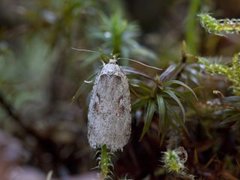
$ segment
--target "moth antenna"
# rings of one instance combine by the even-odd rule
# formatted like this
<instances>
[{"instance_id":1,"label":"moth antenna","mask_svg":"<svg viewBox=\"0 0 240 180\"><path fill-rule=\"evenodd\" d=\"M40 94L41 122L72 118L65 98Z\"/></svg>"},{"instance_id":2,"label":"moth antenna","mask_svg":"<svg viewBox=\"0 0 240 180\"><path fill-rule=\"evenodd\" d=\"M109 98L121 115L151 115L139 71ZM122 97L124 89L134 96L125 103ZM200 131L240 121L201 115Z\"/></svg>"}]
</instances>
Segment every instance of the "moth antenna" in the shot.
<instances>
[{"instance_id":1,"label":"moth antenna","mask_svg":"<svg viewBox=\"0 0 240 180\"><path fill-rule=\"evenodd\" d=\"M99 52L92 50L85 49L79 48L77 48L71 47L72 50L83 52L88 52L101 54Z\"/></svg>"},{"instance_id":2,"label":"moth antenna","mask_svg":"<svg viewBox=\"0 0 240 180\"><path fill-rule=\"evenodd\" d=\"M143 73L133 70L125 68L123 70L125 71L123 72L137 74L137 75L141 75L141 76L153 81L154 81L154 79L147 75Z\"/></svg>"},{"instance_id":3,"label":"moth antenna","mask_svg":"<svg viewBox=\"0 0 240 180\"><path fill-rule=\"evenodd\" d=\"M154 69L158 71L162 71L164 70L150 65L148 65L146 64L133 59L127 58L118 58L120 59L132 61L132 62L137 63L141 65L149 68Z\"/></svg>"}]
</instances>

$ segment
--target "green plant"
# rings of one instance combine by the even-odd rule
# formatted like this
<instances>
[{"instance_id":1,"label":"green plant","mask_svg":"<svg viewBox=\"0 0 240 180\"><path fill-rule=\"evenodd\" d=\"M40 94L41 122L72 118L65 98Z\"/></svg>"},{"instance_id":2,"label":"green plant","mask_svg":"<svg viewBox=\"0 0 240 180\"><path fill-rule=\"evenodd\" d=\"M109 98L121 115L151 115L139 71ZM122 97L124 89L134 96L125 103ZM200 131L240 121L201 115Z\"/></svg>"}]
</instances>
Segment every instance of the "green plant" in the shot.
<instances>
[{"instance_id":1,"label":"green plant","mask_svg":"<svg viewBox=\"0 0 240 180\"><path fill-rule=\"evenodd\" d=\"M97 168L99 168L101 173L101 177L104 179L111 179L111 178L113 175L112 171L113 167L113 165L111 159L112 153L107 149L106 145L103 145L99 151L97 151L98 158L97 156L98 165Z\"/></svg>"},{"instance_id":2,"label":"green plant","mask_svg":"<svg viewBox=\"0 0 240 180\"><path fill-rule=\"evenodd\" d=\"M200 20L201 25L210 33L217 34L215 35L225 36L223 35L228 34L239 33L240 31L240 20L238 19L216 19L208 14L204 13L200 14L198 16Z\"/></svg>"},{"instance_id":3,"label":"green plant","mask_svg":"<svg viewBox=\"0 0 240 180\"><path fill-rule=\"evenodd\" d=\"M171 149L166 150L168 151L163 152L162 162L164 167L168 173L171 173L184 178L191 179L195 179L193 175L187 173L186 170L185 164L188 158L188 155L186 151L183 147L179 147L175 149L171 150Z\"/></svg>"},{"instance_id":4,"label":"green plant","mask_svg":"<svg viewBox=\"0 0 240 180\"><path fill-rule=\"evenodd\" d=\"M187 154L186 150L183 147L179 147L179 148L171 150L169 149L163 153L162 161L166 170L170 173L177 173L179 174L184 172L186 167L184 165L187 160Z\"/></svg>"},{"instance_id":5,"label":"green plant","mask_svg":"<svg viewBox=\"0 0 240 180\"><path fill-rule=\"evenodd\" d=\"M131 83L133 95L134 93L138 98L133 104L133 110L136 111L137 109L144 108L144 112L146 112L144 118L144 125L142 133L140 138L141 140L150 128L153 117L156 112L159 117L158 124L159 132L162 136L161 141L162 142L167 132L172 128L176 129L178 131L180 127L184 128L187 134L187 131L184 126L185 118L185 109L182 103L185 99L183 94L186 93L182 88L186 89L197 99L196 95L191 88L184 83L178 80L175 80L174 77L178 71L179 66L171 66L164 71L161 75L156 77L151 84L147 84L139 80L137 83ZM178 112L181 112L182 116L183 117L179 116Z\"/></svg>"},{"instance_id":6,"label":"green plant","mask_svg":"<svg viewBox=\"0 0 240 180\"><path fill-rule=\"evenodd\" d=\"M138 28L135 23L130 23L125 19L123 18L122 14L119 12L110 17L105 16L107 15L102 15L101 18L102 22L100 27L100 31L97 33L95 33L95 37L101 41L102 41L102 48L105 49L111 49L113 54L120 54L126 57L128 57L132 48L137 45L136 39L138 35Z\"/></svg>"},{"instance_id":7,"label":"green plant","mask_svg":"<svg viewBox=\"0 0 240 180\"><path fill-rule=\"evenodd\" d=\"M207 135L213 139L217 139L214 141L218 142L218 148L214 143L211 148L216 156L220 156L225 155L221 157L224 167L219 170L228 172L233 173L237 170L233 166L233 164L238 163L237 157L239 156L238 149L236 154L227 151L223 154L218 153L225 149L224 144L230 141L231 151L236 148L237 149L239 145L239 140L235 137L239 137L239 131L240 125L239 121L240 113L239 109L240 107L239 103L240 87L240 68L239 53L236 53L233 57L231 63L227 64L217 63L213 63L207 58L199 57L199 63L205 66L206 71L214 75L221 75L219 79L224 81L223 77L226 77L231 83L232 95L228 96L223 92L219 91L218 89L213 91L213 94L219 96L213 99L209 99L204 103L199 106L201 111L197 110L199 118L205 121L202 126ZM216 19L208 14L200 14L199 16L201 24L208 32L213 33L220 36L224 36L228 34L238 34L240 31L240 26L239 19ZM205 167L212 166L216 166L216 162L210 162L216 157L211 157L211 158ZM224 140L223 136L219 136L218 131L224 131L224 136L228 137ZM225 177L222 173L219 177ZM228 174L225 179L229 179Z\"/></svg>"},{"instance_id":8,"label":"green plant","mask_svg":"<svg viewBox=\"0 0 240 180\"><path fill-rule=\"evenodd\" d=\"M186 35L185 33L186 38L186 42L189 48L191 53L193 54L197 53L198 49L199 41L199 30L197 28L197 21L195 17L196 14L199 10L201 3L201 1L199 0L193 0L191 1L190 2L189 8L188 10L188 14L186 18Z\"/></svg>"},{"instance_id":9,"label":"green plant","mask_svg":"<svg viewBox=\"0 0 240 180\"><path fill-rule=\"evenodd\" d=\"M225 65L216 63L209 63L209 61L205 58L199 58L199 63L204 64L206 68L207 71L213 74L217 74L226 76L232 83L232 87L233 91L234 94L239 96L240 94L240 60L239 53L238 53L236 54L235 54L232 60L232 62L230 66L229 65Z\"/></svg>"},{"instance_id":10,"label":"green plant","mask_svg":"<svg viewBox=\"0 0 240 180\"><path fill-rule=\"evenodd\" d=\"M154 53L140 45L137 41L139 34L139 28L137 24L133 22L128 22L119 9L118 11L114 12L113 15L109 16L105 14L101 13L99 20L94 27L90 26L89 31L91 32L91 36L88 38L92 41L98 44L98 48L106 54L110 54L118 56L127 58L132 57L136 55L147 57L150 59L157 59ZM87 65L94 61L99 57L96 53L86 59L84 64ZM128 61L127 60L120 64L128 65Z\"/></svg>"}]
</instances>

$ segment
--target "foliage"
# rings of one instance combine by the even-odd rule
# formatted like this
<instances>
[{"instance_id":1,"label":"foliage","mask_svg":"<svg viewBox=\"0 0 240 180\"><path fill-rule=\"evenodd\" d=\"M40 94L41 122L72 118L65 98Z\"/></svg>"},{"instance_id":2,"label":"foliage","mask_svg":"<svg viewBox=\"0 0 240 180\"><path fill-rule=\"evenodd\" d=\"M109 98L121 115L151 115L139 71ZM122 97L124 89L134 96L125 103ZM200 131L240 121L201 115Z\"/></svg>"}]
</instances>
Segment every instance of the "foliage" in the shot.
<instances>
[{"instance_id":1,"label":"foliage","mask_svg":"<svg viewBox=\"0 0 240 180\"><path fill-rule=\"evenodd\" d=\"M168 172L177 173L183 173L185 171L185 167L184 165L187 160L187 153L183 147L179 147L179 148L172 150L168 150L165 152L164 153L162 160L162 161L164 164L164 166Z\"/></svg>"},{"instance_id":2,"label":"foliage","mask_svg":"<svg viewBox=\"0 0 240 180\"><path fill-rule=\"evenodd\" d=\"M207 59L201 58L199 58L199 63L201 63L205 65L207 71L213 74L218 74L226 76L232 83L232 87L233 91L234 94L239 96L240 94L240 67L239 54L235 54L232 60L232 62L231 66L220 64L216 64L218 63L213 64L208 62Z\"/></svg>"},{"instance_id":3,"label":"foliage","mask_svg":"<svg viewBox=\"0 0 240 180\"><path fill-rule=\"evenodd\" d=\"M234 137L239 137L239 119L240 115L239 110L239 87L240 83L239 74L239 52L233 56L232 63L227 65L218 63L210 63L210 59L206 58L199 57L199 62L205 66L207 72L209 72L213 75L217 74L227 78L231 83L231 87L233 92L236 96L225 96L222 92L218 90L214 90L213 93L219 97L217 98L208 100L205 105L198 110L197 109L198 114L208 122L204 128L209 135L214 138L215 136L217 139L217 130L225 130L224 134L230 134ZM207 14L199 14L200 20L203 27L209 32L221 36L228 34L239 34L239 19L216 19ZM223 169L225 172L224 168L233 170L234 168L230 165L234 164L234 160L236 156L240 156L238 150L236 154L227 154L230 152L226 152L222 161L225 165ZM239 147L239 141L234 139L234 146ZM227 174L225 175L221 175L220 177L230 178L231 175ZM209 127L213 127L216 132L209 132ZM224 141L219 138L220 143L223 147ZM219 152L222 147L218 147ZM200 109L204 111L199 112ZM240 163L237 160L236 163ZM212 164L210 161L208 164ZM231 178L236 178L232 176Z\"/></svg>"},{"instance_id":4,"label":"foliage","mask_svg":"<svg viewBox=\"0 0 240 180\"><path fill-rule=\"evenodd\" d=\"M133 22L128 22L120 11L117 11L112 14L114 15L109 16L105 14L100 14L99 21L93 29L92 25L89 29L91 33L90 40L100 45L97 47L105 54L109 55L111 54L120 57L128 58L136 55L147 57L153 59L157 57L151 51L140 45L137 41L140 32L139 28L137 24ZM95 60L99 56L93 55L94 56L89 56L84 65L88 65ZM126 61L122 64L126 65L129 63Z\"/></svg>"},{"instance_id":5,"label":"foliage","mask_svg":"<svg viewBox=\"0 0 240 180\"><path fill-rule=\"evenodd\" d=\"M197 28L197 22L195 14L196 16L196 14L199 10L201 3L201 1L199 0L192 0L189 7L188 14L186 18L186 42L189 48L190 48L190 52L193 54L196 54L198 50L199 42L199 32Z\"/></svg>"},{"instance_id":6,"label":"foliage","mask_svg":"<svg viewBox=\"0 0 240 180\"><path fill-rule=\"evenodd\" d=\"M159 132L162 136L161 142L170 128L173 127L179 131L179 127L185 128L184 124L185 120L185 110L183 104L182 105L184 91L180 90L181 87L183 87L190 91L196 99L196 96L192 89L182 82L177 80L172 79L177 71L178 71L178 67L171 66L163 72L160 76L156 76L152 85L147 85L140 81L137 83L131 84L133 88L132 90L139 98L134 102L133 106L133 110L135 111L140 108L144 107L144 110L146 113L144 117L144 125L140 140L141 140L149 129L155 112L158 113L159 117L158 123L159 125ZM182 117L179 116L177 112L179 107Z\"/></svg>"},{"instance_id":7,"label":"foliage","mask_svg":"<svg viewBox=\"0 0 240 180\"><path fill-rule=\"evenodd\" d=\"M99 157L97 157L98 163L98 168L100 169L101 175L103 179L111 179L112 174L113 175L112 171L113 165L111 161L111 151L110 153L106 146L107 145L103 145L101 148L101 150L96 154L99 154Z\"/></svg>"},{"instance_id":8,"label":"foliage","mask_svg":"<svg viewBox=\"0 0 240 180\"><path fill-rule=\"evenodd\" d=\"M171 150L169 149L163 153L162 161L164 165L164 168L169 172L167 173L172 173L184 178L189 179L195 179L193 175L187 174L185 164L188 158L188 155L186 151L183 147L178 147L178 148Z\"/></svg>"},{"instance_id":9,"label":"foliage","mask_svg":"<svg viewBox=\"0 0 240 180\"><path fill-rule=\"evenodd\" d=\"M115 54L123 55L124 57L129 56L131 49L132 49L137 46L136 38L138 35L138 27L133 23L126 22L128 21L122 17L124 16L119 12L118 12L113 15L114 16L108 17L106 15L102 15L101 18L101 25L99 31L93 34L96 39L99 39L102 45L102 49L107 49L112 50L112 53Z\"/></svg>"},{"instance_id":10,"label":"foliage","mask_svg":"<svg viewBox=\"0 0 240 180\"><path fill-rule=\"evenodd\" d=\"M202 13L203 14L199 14L198 16L200 20L201 25L210 33L216 34L217 35L224 36L224 34L228 34L239 33L240 31L240 26L239 19L216 19L208 14Z\"/></svg>"}]
</instances>

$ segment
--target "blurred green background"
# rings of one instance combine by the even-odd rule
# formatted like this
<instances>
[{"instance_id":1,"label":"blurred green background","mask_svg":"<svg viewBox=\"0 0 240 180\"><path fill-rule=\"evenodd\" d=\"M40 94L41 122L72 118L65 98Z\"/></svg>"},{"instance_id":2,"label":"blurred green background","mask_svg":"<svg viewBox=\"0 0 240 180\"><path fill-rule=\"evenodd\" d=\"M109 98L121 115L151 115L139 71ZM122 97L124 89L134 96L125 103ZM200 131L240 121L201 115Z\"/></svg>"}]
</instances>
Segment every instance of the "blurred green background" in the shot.
<instances>
[{"instance_id":1,"label":"blurred green background","mask_svg":"<svg viewBox=\"0 0 240 180\"><path fill-rule=\"evenodd\" d=\"M219 97L211 92L216 89L226 96L232 95L229 89L229 83L223 76L208 76L196 60L196 56L210 56L218 62L228 63L230 59L240 48L240 35L232 35L227 38L215 36L207 33L200 27L197 14L201 12L213 12L215 17L224 18L235 18L240 17L240 0L234 0L170 0L166 1L162 0L114 0L110 1L104 0L1 0L0 5L0 150L0 174L2 178L19 180L34 179L46 179L47 174L52 170L55 179L90 179L95 177L96 170L91 169L96 166L94 151L89 147L87 139L87 109L92 85L84 83L84 80L94 80L93 75L97 73L101 67L101 60L105 61L104 55L117 54L121 57L134 59L159 68L165 69L171 65L181 63L187 64L177 78L186 83L194 89L199 98L199 102L186 109L187 115L186 125L190 136L180 135L179 144L185 147L189 155L189 160L186 165L188 172L200 179L236 179L240 176L239 125L233 128L231 124L219 125L225 117L220 108L227 108L215 106L213 99ZM167 137L160 146L159 139L155 132L154 115L151 130L145 138L139 142L139 138L143 127L143 121L141 117L142 110L135 110L133 114L133 134L129 143L123 151L116 154L114 161L116 179L127 177L133 179L177 179L177 177L167 174L162 167L160 160L163 152L167 147ZM139 72L143 72L153 77L160 72L140 66L129 61L120 61L121 65L133 68ZM72 48L79 48L97 51L100 53L78 52ZM240 117L238 108L236 115L235 119ZM209 107L208 101L214 104ZM134 102L138 97L133 97Z\"/></svg>"}]
</instances>

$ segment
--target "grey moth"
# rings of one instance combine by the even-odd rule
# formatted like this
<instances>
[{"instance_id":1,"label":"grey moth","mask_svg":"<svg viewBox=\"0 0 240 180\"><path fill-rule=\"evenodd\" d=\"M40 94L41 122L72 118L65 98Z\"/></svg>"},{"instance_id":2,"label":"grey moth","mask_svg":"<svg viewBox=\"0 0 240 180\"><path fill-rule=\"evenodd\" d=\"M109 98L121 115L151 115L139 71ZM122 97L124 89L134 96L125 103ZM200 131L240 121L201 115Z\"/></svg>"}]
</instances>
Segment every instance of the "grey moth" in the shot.
<instances>
[{"instance_id":1,"label":"grey moth","mask_svg":"<svg viewBox=\"0 0 240 180\"><path fill-rule=\"evenodd\" d=\"M129 139L131 132L131 112L130 93L129 89L128 80L126 76L119 66L116 63L116 59L110 59L108 64L104 65L101 71L96 77L93 88L92 93L90 100L88 114L88 137L89 143L92 148L97 148L106 145L111 151L122 150L127 143Z\"/></svg>"}]
</instances>

